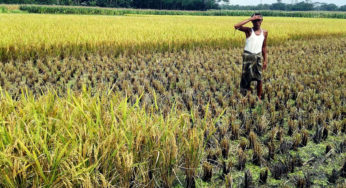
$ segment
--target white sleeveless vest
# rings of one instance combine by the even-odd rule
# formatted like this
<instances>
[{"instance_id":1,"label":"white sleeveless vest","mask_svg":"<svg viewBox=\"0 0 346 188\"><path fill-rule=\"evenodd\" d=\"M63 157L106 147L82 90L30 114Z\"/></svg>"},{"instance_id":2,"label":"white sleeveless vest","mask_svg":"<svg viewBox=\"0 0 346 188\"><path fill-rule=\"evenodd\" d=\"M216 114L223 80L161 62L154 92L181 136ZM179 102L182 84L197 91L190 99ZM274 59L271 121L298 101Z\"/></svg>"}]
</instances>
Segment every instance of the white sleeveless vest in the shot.
<instances>
[{"instance_id":1,"label":"white sleeveless vest","mask_svg":"<svg viewBox=\"0 0 346 188\"><path fill-rule=\"evenodd\" d=\"M264 40L264 33L262 29L261 28L261 33L258 37L255 33L253 29L251 29L252 33L251 34L247 39L246 37L246 41L244 50L253 53L257 53L255 54L262 52L262 47Z\"/></svg>"}]
</instances>

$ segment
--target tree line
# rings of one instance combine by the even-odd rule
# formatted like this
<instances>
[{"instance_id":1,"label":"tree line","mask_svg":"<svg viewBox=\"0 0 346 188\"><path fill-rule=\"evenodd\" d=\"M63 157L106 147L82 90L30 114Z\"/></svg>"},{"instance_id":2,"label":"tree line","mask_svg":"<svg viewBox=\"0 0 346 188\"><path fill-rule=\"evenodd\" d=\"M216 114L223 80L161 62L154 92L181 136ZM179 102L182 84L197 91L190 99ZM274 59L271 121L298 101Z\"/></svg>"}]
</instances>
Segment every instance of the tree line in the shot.
<instances>
[{"instance_id":1,"label":"tree line","mask_svg":"<svg viewBox=\"0 0 346 188\"><path fill-rule=\"evenodd\" d=\"M274 10L297 11L311 11L315 10L332 11L346 11L346 5L338 7L338 6L334 4L318 3L313 3L307 0L293 4L288 4L284 3L283 4L281 0L277 0L277 3L269 4L260 4L256 6L249 6L229 5L226 3L232 0L0 0L0 3L11 4L34 4L57 5L65 5L88 6L110 7L125 8L155 9L182 10L201 10L216 9L241 10Z\"/></svg>"},{"instance_id":2,"label":"tree line","mask_svg":"<svg viewBox=\"0 0 346 188\"><path fill-rule=\"evenodd\" d=\"M154 9L189 10L196 10L219 9L219 2L226 2L229 0L0 0L0 3L13 4L35 4L58 5L66 5L89 6L111 7L126 8L133 8L150 9Z\"/></svg>"},{"instance_id":3,"label":"tree line","mask_svg":"<svg viewBox=\"0 0 346 188\"><path fill-rule=\"evenodd\" d=\"M346 5L341 6L339 7L336 5L332 3L329 4L325 3L313 3L309 1L304 1L292 4L288 4L284 3L283 4L281 0L278 0L277 3L269 4L261 4L254 6L250 6L230 5L225 5L221 6L222 9L233 10L272 10L293 11L346 11Z\"/></svg>"}]
</instances>

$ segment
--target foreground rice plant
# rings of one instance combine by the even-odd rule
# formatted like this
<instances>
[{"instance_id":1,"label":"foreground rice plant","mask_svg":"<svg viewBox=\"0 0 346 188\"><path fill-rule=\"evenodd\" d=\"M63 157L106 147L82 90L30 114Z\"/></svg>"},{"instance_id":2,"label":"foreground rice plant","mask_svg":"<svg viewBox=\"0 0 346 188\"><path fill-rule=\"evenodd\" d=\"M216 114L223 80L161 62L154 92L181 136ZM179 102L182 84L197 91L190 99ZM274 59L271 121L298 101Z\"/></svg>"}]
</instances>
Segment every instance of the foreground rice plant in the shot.
<instances>
[{"instance_id":1,"label":"foreground rice plant","mask_svg":"<svg viewBox=\"0 0 346 188\"><path fill-rule=\"evenodd\" d=\"M64 97L58 97L55 91L51 90L44 95L36 98L26 91L19 100L13 100L7 92L1 90L0 99L0 187L72 186L101 187L115 186L126 187L133 186L170 187L178 174L188 169L187 175L189 179L195 174L200 162L203 151L203 130L208 127L209 122L196 121L194 125L190 126L190 115L183 113L176 114L174 108L168 116L162 116L155 107L148 111L139 106L140 99L133 105L127 104L127 98L123 99L114 93L107 93L91 96L89 91L84 90L80 93L69 93Z\"/></svg>"},{"instance_id":2,"label":"foreground rice plant","mask_svg":"<svg viewBox=\"0 0 346 188\"><path fill-rule=\"evenodd\" d=\"M24 60L50 56L63 58L66 57L79 57L83 55L92 53L100 55L115 56L119 54L160 51L171 51L201 47L220 48L239 47L243 45L243 34L240 32L235 32L233 28L233 24L240 20L244 19L244 17L209 17L187 16L93 16L67 15L38 15L2 14L0 17L0 35L2 38L0 41L0 61L6 62L12 59L17 59ZM346 20L342 19L287 18L264 17L265 19L263 27L270 31L269 44L271 45L284 43L289 40L308 39L335 36L339 37L346 35Z\"/></svg>"}]
</instances>

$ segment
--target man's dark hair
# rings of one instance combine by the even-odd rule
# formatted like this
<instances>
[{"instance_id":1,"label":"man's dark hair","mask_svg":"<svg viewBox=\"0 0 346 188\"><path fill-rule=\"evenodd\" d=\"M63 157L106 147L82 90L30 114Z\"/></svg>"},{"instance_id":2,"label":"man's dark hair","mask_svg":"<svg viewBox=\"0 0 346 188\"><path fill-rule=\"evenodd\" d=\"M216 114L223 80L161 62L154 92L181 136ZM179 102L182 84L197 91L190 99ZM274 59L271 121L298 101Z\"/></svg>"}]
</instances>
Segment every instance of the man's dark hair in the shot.
<instances>
[{"instance_id":1,"label":"man's dark hair","mask_svg":"<svg viewBox=\"0 0 346 188\"><path fill-rule=\"evenodd\" d=\"M253 13L251 17L255 16L259 16L263 17L261 13L254 13L254 15Z\"/></svg>"}]
</instances>

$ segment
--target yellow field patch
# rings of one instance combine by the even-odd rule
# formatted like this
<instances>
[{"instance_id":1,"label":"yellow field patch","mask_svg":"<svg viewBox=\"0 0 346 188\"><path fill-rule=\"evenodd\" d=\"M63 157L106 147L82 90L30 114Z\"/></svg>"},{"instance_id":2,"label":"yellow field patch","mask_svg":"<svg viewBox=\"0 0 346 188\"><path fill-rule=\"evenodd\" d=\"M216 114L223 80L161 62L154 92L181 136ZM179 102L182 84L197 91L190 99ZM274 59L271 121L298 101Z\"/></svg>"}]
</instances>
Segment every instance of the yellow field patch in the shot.
<instances>
[{"instance_id":1,"label":"yellow field patch","mask_svg":"<svg viewBox=\"0 0 346 188\"><path fill-rule=\"evenodd\" d=\"M104 53L109 55L123 52L144 51L163 51L180 49L185 48L193 48L197 46L210 47L238 47L243 45L243 33L234 30L233 25L246 17L210 17L188 16L96 16L66 15L45 15L23 14L2 14L0 17L0 56L3 61L10 59L26 58L33 58L33 56L45 56L49 55L56 56L60 55L67 56L71 55L76 56L91 52ZM346 36L346 20L336 19L292 18L264 17L263 28L269 30L269 45L282 43L290 39L301 39L318 38L328 36Z\"/></svg>"}]
</instances>

